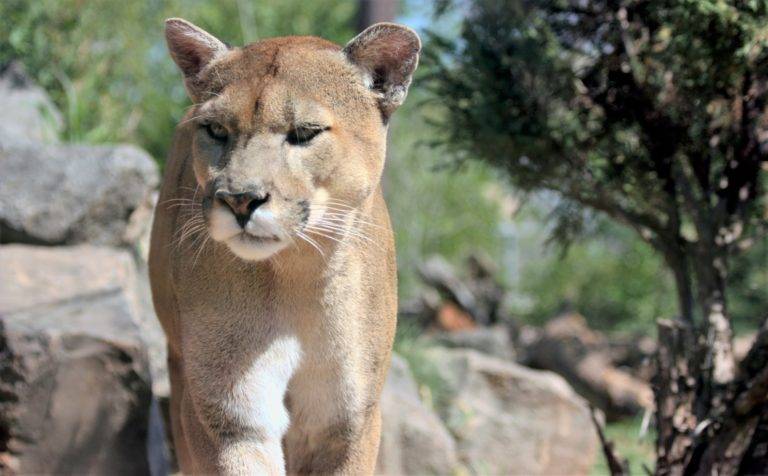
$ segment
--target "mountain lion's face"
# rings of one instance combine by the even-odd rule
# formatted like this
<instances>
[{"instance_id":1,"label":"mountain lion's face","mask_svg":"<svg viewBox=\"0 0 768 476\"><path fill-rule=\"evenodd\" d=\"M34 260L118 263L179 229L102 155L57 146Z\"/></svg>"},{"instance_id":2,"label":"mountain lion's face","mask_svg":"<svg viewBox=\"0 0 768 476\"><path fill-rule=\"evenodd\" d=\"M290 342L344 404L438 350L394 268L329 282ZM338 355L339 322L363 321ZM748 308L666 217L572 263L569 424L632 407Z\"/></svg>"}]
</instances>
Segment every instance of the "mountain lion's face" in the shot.
<instances>
[{"instance_id":1,"label":"mountain lion's face","mask_svg":"<svg viewBox=\"0 0 768 476\"><path fill-rule=\"evenodd\" d=\"M195 104L181 126L190 132L195 175L198 185L197 195L211 238L227 245L234 254L246 260L266 259L300 238L311 241L313 234L327 234L341 228L347 215L376 189L383 169L387 119L404 98L418 56L419 40L412 31L395 25L374 25L343 49L316 37L292 37L266 40L237 49L230 49L208 34L182 20L168 20L166 32L171 53L185 75L185 84Z\"/></svg>"}]
</instances>

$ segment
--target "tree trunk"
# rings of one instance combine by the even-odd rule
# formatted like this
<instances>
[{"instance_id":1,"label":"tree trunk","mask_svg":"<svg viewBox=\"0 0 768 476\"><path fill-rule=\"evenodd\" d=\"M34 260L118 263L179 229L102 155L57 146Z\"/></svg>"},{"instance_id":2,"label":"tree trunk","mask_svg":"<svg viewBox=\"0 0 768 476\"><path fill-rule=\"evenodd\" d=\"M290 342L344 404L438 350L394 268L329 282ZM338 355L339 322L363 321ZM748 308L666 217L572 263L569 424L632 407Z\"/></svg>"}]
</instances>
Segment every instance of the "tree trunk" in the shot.
<instances>
[{"instance_id":1,"label":"tree trunk","mask_svg":"<svg viewBox=\"0 0 768 476\"><path fill-rule=\"evenodd\" d=\"M715 475L764 474L768 466L768 342L768 318L764 322L750 351L738 367L733 369L734 378L726 382L717 381L716 358L719 332L711 330L725 314L716 302L705 309L712 313L721 313L697 331L681 322L659 321L659 348L656 360L657 372L653 382L657 409L657 475Z\"/></svg>"},{"instance_id":2,"label":"tree trunk","mask_svg":"<svg viewBox=\"0 0 768 476\"><path fill-rule=\"evenodd\" d=\"M396 16L399 4L398 0L358 0L358 11L356 21L356 26L359 33L370 25L380 22L392 22Z\"/></svg>"},{"instance_id":3,"label":"tree trunk","mask_svg":"<svg viewBox=\"0 0 768 476\"><path fill-rule=\"evenodd\" d=\"M699 301L702 311L703 323L699 339L698 356L694 356L698 371L699 386L696 409L696 415L699 421L717 418L726 413L732 390L731 385L736 375L736 364L732 347L733 336L730 319L727 311L725 295L726 290L725 261L725 252L714 245L708 246L704 243L700 243L693 265L698 283Z\"/></svg>"},{"instance_id":4,"label":"tree trunk","mask_svg":"<svg viewBox=\"0 0 768 476\"><path fill-rule=\"evenodd\" d=\"M732 330L726 304L726 249L703 237L687 253L664 255L675 276L682 318L679 322L659 321L659 346L656 358L657 371L653 382L656 406L657 438L657 463L656 474L665 476L763 474L768 470L768 341L768 319L763 323L752 349L737 367L732 348ZM694 314L688 303L692 300L691 271L697 285L697 299L703 319L698 326L684 316Z\"/></svg>"},{"instance_id":5,"label":"tree trunk","mask_svg":"<svg viewBox=\"0 0 768 476\"><path fill-rule=\"evenodd\" d=\"M656 474L660 476L678 476L684 474L684 470L690 460L690 450L693 445L693 435L697 422L693 410L695 402L695 380L691 377L696 373L690 367L690 360L689 352L695 341L691 326L679 321L660 320L658 324L658 332L659 346L656 358L657 371L654 376L653 385L656 407L656 416L657 438L656 444L657 456Z\"/></svg>"},{"instance_id":6,"label":"tree trunk","mask_svg":"<svg viewBox=\"0 0 768 476\"><path fill-rule=\"evenodd\" d=\"M672 271L674 277L680 315L680 319L689 325L693 325L694 321L694 304L692 283L689 264L685 255L682 251L678 252L673 252L661 249L662 253L668 266Z\"/></svg>"}]
</instances>

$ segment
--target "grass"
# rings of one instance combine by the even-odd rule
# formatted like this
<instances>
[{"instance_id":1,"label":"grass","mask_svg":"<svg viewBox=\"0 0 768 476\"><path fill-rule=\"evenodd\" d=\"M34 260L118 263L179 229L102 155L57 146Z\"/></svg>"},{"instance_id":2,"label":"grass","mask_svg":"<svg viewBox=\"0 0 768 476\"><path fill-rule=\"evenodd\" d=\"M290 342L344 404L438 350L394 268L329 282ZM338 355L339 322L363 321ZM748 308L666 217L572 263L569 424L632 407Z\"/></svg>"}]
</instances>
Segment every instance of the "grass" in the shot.
<instances>
[{"instance_id":1,"label":"grass","mask_svg":"<svg viewBox=\"0 0 768 476\"><path fill-rule=\"evenodd\" d=\"M639 475L646 474L644 465L650 469L654 468L654 442L655 436L650 429L641 439L640 435L642 417L606 424L606 437L613 442L614 446L621 456L627 458L630 464L630 474ZM605 458L600 450L597 462L590 473L595 476L601 476L610 474Z\"/></svg>"},{"instance_id":2,"label":"grass","mask_svg":"<svg viewBox=\"0 0 768 476\"><path fill-rule=\"evenodd\" d=\"M439 413L446 407L447 393L446 385L435 366L425 354L428 349L425 345L423 340L419 339L420 331L418 327L402 319L398 323L396 336L393 350L406 361L417 385L422 402Z\"/></svg>"}]
</instances>

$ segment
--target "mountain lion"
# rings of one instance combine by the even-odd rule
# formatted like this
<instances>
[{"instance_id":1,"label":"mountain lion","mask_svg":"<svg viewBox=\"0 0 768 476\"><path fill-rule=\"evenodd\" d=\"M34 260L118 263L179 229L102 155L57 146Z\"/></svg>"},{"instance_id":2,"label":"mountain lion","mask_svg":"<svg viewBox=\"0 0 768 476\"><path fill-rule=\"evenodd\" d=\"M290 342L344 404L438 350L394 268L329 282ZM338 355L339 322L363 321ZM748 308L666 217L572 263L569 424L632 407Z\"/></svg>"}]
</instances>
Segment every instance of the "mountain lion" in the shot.
<instances>
[{"instance_id":1,"label":"mountain lion","mask_svg":"<svg viewBox=\"0 0 768 476\"><path fill-rule=\"evenodd\" d=\"M185 87L194 104L177 127L151 234L150 270L155 308L168 339L172 430L181 470L186 473L257 474L312 473L370 474L374 470L380 435L379 397L387 373L396 320L396 270L393 237L380 185L385 155L387 124L393 111L403 102L420 54L420 40L410 28L384 22L370 27L342 48L318 37L275 37L234 49L183 19L168 19L165 33L171 56L183 74Z\"/></svg>"}]
</instances>

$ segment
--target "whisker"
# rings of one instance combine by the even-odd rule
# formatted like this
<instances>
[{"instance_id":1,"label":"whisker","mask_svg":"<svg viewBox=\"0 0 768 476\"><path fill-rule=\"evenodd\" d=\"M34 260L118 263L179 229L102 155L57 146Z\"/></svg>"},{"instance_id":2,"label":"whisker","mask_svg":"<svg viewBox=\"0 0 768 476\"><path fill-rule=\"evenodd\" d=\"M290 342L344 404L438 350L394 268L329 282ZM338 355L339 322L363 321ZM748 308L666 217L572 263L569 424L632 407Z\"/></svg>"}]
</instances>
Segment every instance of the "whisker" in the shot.
<instances>
[{"instance_id":1,"label":"whisker","mask_svg":"<svg viewBox=\"0 0 768 476\"><path fill-rule=\"evenodd\" d=\"M358 230L353 229L349 228L344 228L334 225L325 223L325 224L312 225L307 228L311 228L333 232L339 235L346 235L363 239L371 242L372 243L377 244L373 239L362 233Z\"/></svg>"},{"instance_id":2,"label":"whisker","mask_svg":"<svg viewBox=\"0 0 768 476\"><path fill-rule=\"evenodd\" d=\"M323 226L345 232L348 232L362 235L367 236L363 231L353 226L343 226L347 223L340 223L329 221L322 220L312 225L312 226L323 227Z\"/></svg>"},{"instance_id":3,"label":"whisker","mask_svg":"<svg viewBox=\"0 0 768 476\"><path fill-rule=\"evenodd\" d=\"M178 197L180 198L173 198L165 200L160 204L162 204L180 202L192 202L197 203L192 200L193 199L182 197Z\"/></svg>"},{"instance_id":4,"label":"whisker","mask_svg":"<svg viewBox=\"0 0 768 476\"><path fill-rule=\"evenodd\" d=\"M321 205L311 205L310 208L312 210L329 210L347 213L351 213L352 212L357 210L353 208L339 208L335 206Z\"/></svg>"},{"instance_id":5,"label":"whisker","mask_svg":"<svg viewBox=\"0 0 768 476\"><path fill-rule=\"evenodd\" d=\"M183 125L192 121L206 117L208 117L211 115L207 114L199 114L201 115L194 116L189 118L185 120L180 122L178 125Z\"/></svg>"},{"instance_id":6,"label":"whisker","mask_svg":"<svg viewBox=\"0 0 768 476\"><path fill-rule=\"evenodd\" d=\"M336 218L342 218L353 217L354 221L363 224L374 227L380 228L384 230L388 230L388 228L357 217L346 211L342 210L335 209L331 207L319 207L315 208L309 207L313 210L323 211L323 217L330 216ZM327 212L327 210L331 210L331 213Z\"/></svg>"},{"instance_id":7,"label":"whisker","mask_svg":"<svg viewBox=\"0 0 768 476\"><path fill-rule=\"evenodd\" d=\"M352 205L342 201L333 199L332 198L324 201L324 204L327 204L341 206L349 208L353 208Z\"/></svg>"},{"instance_id":8,"label":"whisker","mask_svg":"<svg viewBox=\"0 0 768 476\"><path fill-rule=\"evenodd\" d=\"M203 250L208 242L210 238L210 234L206 233L205 232L204 238L200 246L198 251L197 251L193 260L193 264L192 267L194 268L198 259L202 253Z\"/></svg>"},{"instance_id":9,"label":"whisker","mask_svg":"<svg viewBox=\"0 0 768 476\"><path fill-rule=\"evenodd\" d=\"M318 251L319 254L324 258L325 258L325 256L323 252L318 243L317 243L309 237L300 231L296 231L297 236L298 236Z\"/></svg>"},{"instance_id":10,"label":"whisker","mask_svg":"<svg viewBox=\"0 0 768 476\"><path fill-rule=\"evenodd\" d=\"M178 229L176 231L174 234L174 238L178 238L180 242L190 231L195 229L201 226L201 223L196 221L190 220L187 222Z\"/></svg>"},{"instance_id":11,"label":"whisker","mask_svg":"<svg viewBox=\"0 0 768 476\"><path fill-rule=\"evenodd\" d=\"M202 216L198 215L192 215L180 226L180 230L186 227L191 226L191 224L198 224L203 222Z\"/></svg>"},{"instance_id":12,"label":"whisker","mask_svg":"<svg viewBox=\"0 0 768 476\"><path fill-rule=\"evenodd\" d=\"M201 209L201 205L194 203L173 203L166 206L167 210L168 209L180 208L184 210L188 210L192 211L193 210Z\"/></svg>"},{"instance_id":13,"label":"whisker","mask_svg":"<svg viewBox=\"0 0 768 476\"><path fill-rule=\"evenodd\" d=\"M308 227L303 228L310 233L321 236L322 237L330 239L339 243L343 243L343 241L337 238L330 235L325 234L319 231L317 231Z\"/></svg>"},{"instance_id":14,"label":"whisker","mask_svg":"<svg viewBox=\"0 0 768 476\"><path fill-rule=\"evenodd\" d=\"M367 241L381 249L382 249L380 245L375 240L359 231L360 230L342 228L332 224L325 223L305 227L305 229L314 229L327 231L336 233L340 235L343 233L354 238L358 238Z\"/></svg>"},{"instance_id":15,"label":"whisker","mask_svg":"<svg viewBox=\"0 0 768 476\"><path fill-rule=\"evenodd\" d=\"M178 240L177 249L186 251L194 247L196 241L201 235L201 233L205 230L201 227L192 230L188 233ZM182 245L184 245L185 241L188 241L188 245L186 248L182 248ZM196 237L195 240L191 240L193 236Z\"/></svg>"},{"instance_id":16,"label":"whisker","mask_svg":"<svg viewBox=\"0 0 768 476\"><path fill-rule=\"evenodd\" d=\"M330 197L326 199L326 202L331 203L342 204L340 205L350 206L348 203L340 199Z\"/></svg>"},{"instance_id":17,"label":"whisker","mask_svg":"<svg viewBox=\"0 0 768 476\"><path fill-rule=\"evenodd\" d=\"M353 221L352 225L360 224L376 228L387 231L389 230L388 228L377 224L373 223L357 218L354 218L350 221ZM327 215L329 220L341 223L346 223L346 217L341 215L334 214L330 213L325 215L318 221L321 222L326 219L326 215Z\"/></svg>"},{"instance_id":18,"label":"whisker","mask_svg":"<svg viewBox=\"0 0 768 476\"><path fill-rule=\"evenodd\" d=\"M187 239L205 229L206 225L200 216L194 216L186 221L176 232L174 237L176 242L176 245L179 246Z\"/></svg>"}]
</instances>

